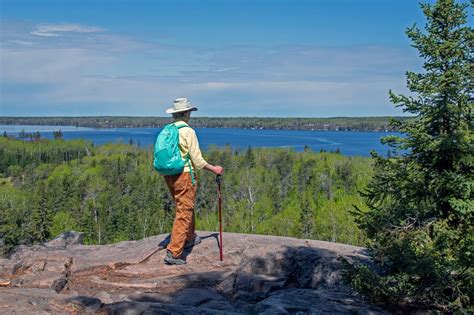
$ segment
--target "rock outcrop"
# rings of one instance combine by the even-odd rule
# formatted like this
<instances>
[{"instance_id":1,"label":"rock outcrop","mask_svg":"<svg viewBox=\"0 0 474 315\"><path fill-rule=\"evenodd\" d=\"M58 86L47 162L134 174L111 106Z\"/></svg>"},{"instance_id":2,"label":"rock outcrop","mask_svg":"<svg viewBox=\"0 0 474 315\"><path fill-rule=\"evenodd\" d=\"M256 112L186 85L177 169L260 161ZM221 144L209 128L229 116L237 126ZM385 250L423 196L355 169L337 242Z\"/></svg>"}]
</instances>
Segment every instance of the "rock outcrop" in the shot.
<instances>
[{"instance_id":1,"label":"rock outcrop","mask_svg":"<svg viewBox=\"0 0 474 315\"><path fill-rule=\"evenodd\" d=\"M316 314L329 313L374 314L385 313L382 309L370 305L351 293L341 280L341 256L349 260L369 261L363 248L327 242L280 237L224 233L224 260L219 262L219 247L217 234L206 232L198 232L204 241L187 252L187 265L169 266L162 263L169 235L161 235L139 240L99 246L83 246L81 233L69 232L46 244L29 247L21 246L7 259L0 259L0 313L35 313L39 314L81 312L96 313L129 314L155 313L164 314L246 314L250 313L273 314Z\"/></svg>"}]
</instances>

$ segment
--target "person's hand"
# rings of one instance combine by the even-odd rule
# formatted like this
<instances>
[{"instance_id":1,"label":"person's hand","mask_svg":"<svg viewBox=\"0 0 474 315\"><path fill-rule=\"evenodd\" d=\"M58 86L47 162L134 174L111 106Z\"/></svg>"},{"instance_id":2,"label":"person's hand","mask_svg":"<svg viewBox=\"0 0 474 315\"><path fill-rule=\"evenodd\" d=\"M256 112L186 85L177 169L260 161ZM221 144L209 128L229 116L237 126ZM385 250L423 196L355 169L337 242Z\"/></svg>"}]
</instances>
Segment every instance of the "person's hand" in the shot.
<instances>
[{"instance_id":1,"label":"person's hand","mask_svg":"<svg viewBox=\"0 0 474 315\"><path fill-rule=\"evenodd\" d=\"M224 171L223 167L222 167L218 165L215 166L210 164L206 164L206 166L204 166L204 169L208 171L212 172L217 175L222 175Z\"/></svg>"},{"instance_id":2,"label":"person's hand","mask_svg":"<svg viewBox=\"0 0 474 315\"><path fill-rule=\"evenodd\" d=\"M222 175L224 171L223 167L218 165L216 166L214 166L213 172L217 175Z\"/></svg>"}]
</instances>

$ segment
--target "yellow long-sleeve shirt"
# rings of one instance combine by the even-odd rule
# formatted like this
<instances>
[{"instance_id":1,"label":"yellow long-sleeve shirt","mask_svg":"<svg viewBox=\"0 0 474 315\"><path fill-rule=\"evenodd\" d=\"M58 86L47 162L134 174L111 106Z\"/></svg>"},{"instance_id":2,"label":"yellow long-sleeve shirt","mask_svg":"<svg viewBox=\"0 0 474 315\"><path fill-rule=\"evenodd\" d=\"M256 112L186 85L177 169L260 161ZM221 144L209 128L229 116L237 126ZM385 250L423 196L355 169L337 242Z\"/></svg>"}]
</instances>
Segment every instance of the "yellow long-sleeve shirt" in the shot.
<instances>
[{"instance_id":1,"label":"yellow long-sleeve shirt","mask_svg":"<svg viewBox=\"0 0 474 315\"><path fill-rule=\"evenodd\" d=\"M191 164L193 171L196 169L201 169L205 167L208 163L204 159L201 152L196 134L194 130L187 124L183 121L176 121L174 124L177 126L185 125L189 127L184 127L179 129L179 147L182 158L186 159L187 154L189 153ZM183 172L190 172L189 166L186 165Z\"/></svg>"}]
</instances>

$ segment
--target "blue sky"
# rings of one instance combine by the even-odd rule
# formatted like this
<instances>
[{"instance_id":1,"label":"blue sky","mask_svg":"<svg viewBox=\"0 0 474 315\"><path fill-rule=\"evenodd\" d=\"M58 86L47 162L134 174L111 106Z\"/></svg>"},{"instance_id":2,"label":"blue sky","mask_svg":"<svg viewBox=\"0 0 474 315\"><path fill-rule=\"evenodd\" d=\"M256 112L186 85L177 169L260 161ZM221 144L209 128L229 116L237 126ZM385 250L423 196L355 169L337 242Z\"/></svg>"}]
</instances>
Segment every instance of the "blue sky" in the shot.
<instances>
[{"instance_id":1,"label":"blue sky","mask_svg":"<svg viewBox=\"0 0 474 315\"><path fill-rule=\"evenodd\" d=\"M402 111L388 102L388 89L406 94L404 74L406 70L420 70L421 61L403 31L414 23L425 25L417 0L227 0L173 1L117 0L113 1L69 0L0 0L0 54L1 60L0 93L0 115L26 116L93 115L143 115L162 116L175 97L188 97L199 109L198 116L251 116L308 117L400 115Z\"/></svg>"}]
</instances>

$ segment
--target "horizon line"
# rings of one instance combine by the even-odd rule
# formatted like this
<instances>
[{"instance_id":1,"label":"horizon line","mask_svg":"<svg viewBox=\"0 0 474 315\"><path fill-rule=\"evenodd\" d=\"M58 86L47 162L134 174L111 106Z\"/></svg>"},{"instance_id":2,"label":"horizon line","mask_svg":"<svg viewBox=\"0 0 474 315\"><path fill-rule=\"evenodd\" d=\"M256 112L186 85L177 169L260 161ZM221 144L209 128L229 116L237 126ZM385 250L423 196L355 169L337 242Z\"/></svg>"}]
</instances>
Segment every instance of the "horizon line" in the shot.
<instances>
[{"instance_id":1,"label":"horizon line","mask_svg":"<svg viewBox=\"0 0 474 315\"><path fill-rule=\"evenodd\" d=\"M416 117L414 116L407 116L381 115L379 116L342 116L320 117L313 116L309 117L293 116L286 117L272 116L193 116L190 118L212 118L219 119L223 118L227 119L232 118L250 118L273 119L324 119L347 118L405 118ZM90 118L107 117L116 118L172 118L172 116L147 116L113 115L89 115L85 116L0 116L0 119L11 118L75 118Z\"/></svg>"}]
</instances>

